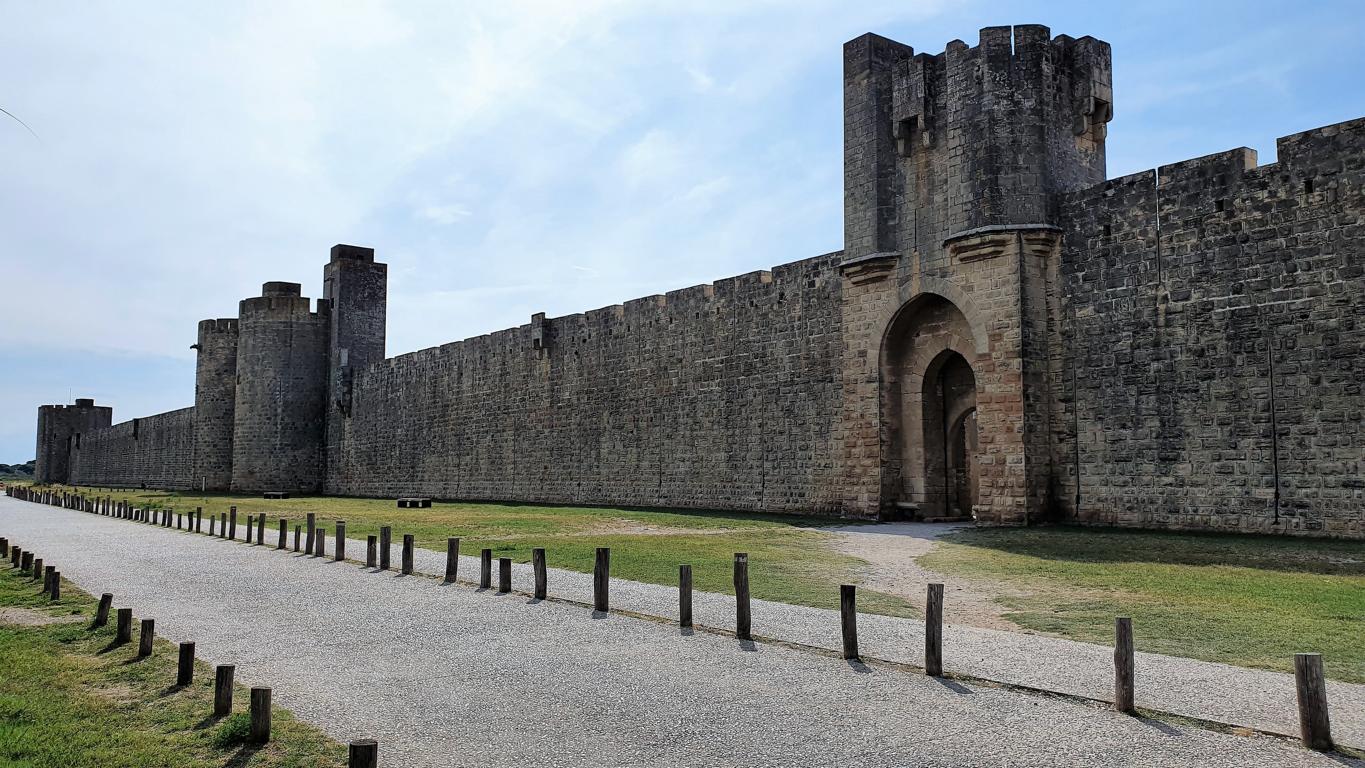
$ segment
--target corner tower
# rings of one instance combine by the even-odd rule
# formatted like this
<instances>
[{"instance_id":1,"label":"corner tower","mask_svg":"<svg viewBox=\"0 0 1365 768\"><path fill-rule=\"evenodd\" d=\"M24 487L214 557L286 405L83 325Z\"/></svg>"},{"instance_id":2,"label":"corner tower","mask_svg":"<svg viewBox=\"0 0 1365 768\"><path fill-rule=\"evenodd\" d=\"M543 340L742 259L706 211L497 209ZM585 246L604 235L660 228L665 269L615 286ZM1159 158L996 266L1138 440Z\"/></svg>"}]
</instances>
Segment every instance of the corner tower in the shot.
<instances>
[{"instance_id":1,"label":"corner tower","mask_svg":"<svg viewBox=\"0 0 1365 768\"><path fill-rule=\"evenodd\" d=\"M74 405L45 405L39 407L34 479L37 484L68 483L70 476L70 452L82 434L97 429L109 427L112 423L112 407L96 406L93 399L76 399Z\"/></svg>"},{"instance_id":2,"label":"corner tower","mask_svg":"<svg viewBox=\"0 0 1365 768\"><path fill-rule=\"evenodd\" d=\"M329 482L341 470L340 453L344 446L345 423L350 413L352 372L385 359L387 277L387 264L376 262L373 248L339 244L332 247L330 260L324 269L324 297L331 305L328 353L326 420L326 469Z\"/></svg>"},{"instance_id":3,"label":"corner tower","mask_svg":"<svg viewBox=\"0 0 1365 768\"><path fill-rule=\"evenodd\" d=\"M282 491L307 493L320 491L322 480L326 356L331 312L327 300L319 300L316 312L310 312L310 303L296 283L272 282L264 284L261 296L240 301L233 423L231 489L238 492Z\"/></svg>"},{"instance_id":4,"label":"corner tower","mask_svg":"<svg viewBox=\"0 0 1365 768\"><path fill-rule=\"evenodd\" d=\"M1112 115L1109 45L1093 38L1052 37L1044 25L982 28L977 47L953 40L940 55L917 54L906 45L869 33L844 46L845 210L844 290L845 382L843 465L846 514L865 517L976 518L998 523L1026 524L1047 513L1057 491L1053 462L1056 409L1047 393L1061 347L1057 282L1060 238L1059 195L1104 181L1106 124Z\"/></svg>"}]
</instances>

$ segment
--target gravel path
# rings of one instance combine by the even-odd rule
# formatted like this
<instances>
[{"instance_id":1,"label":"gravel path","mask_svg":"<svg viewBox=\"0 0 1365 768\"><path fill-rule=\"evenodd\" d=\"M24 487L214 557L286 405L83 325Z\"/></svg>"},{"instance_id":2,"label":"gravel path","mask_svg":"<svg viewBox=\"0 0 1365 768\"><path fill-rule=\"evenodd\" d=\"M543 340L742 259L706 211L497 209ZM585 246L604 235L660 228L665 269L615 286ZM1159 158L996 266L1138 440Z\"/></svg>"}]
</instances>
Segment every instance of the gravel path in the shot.
<instances>
[{"instance_id":1,"label":"gravel path","mask_svg":"<svg viewBox=\"0 0 1365 768\"><path fill-rule=\"evenodd\" d=\"M1361 766L1339 756L1321 756L1279 739L1238 736L1124 716L1074 701L936 679L886 666L850 664L818 654L762 643L746 648L730 638L702 632L686 636L668 625L617 615L598 616L578 605L495 593L327 561L76 512L0 498L0 535L41 554L89 592L113 591L116 605L157 620L158 633L173 640L195 640L203 659L236 664L243 683L273 685L276 701L340 739L378 737L385 766L509 765L589 765L1130 766ZM642 586L616 583L614 606L653 599ZM755 630L776 626L773 606L755 605ZM699 618L718 625L717 598L698 599ZM565 573L554 572L551 583L582 598ZM949 658L964 664L962 644L954 639ZM422 553L419 562L432 570L435 553ZM529 574L518 570L518 586L529 586ZM869 631L879 622L861 616Z\"/></svg>"}]
</instances>

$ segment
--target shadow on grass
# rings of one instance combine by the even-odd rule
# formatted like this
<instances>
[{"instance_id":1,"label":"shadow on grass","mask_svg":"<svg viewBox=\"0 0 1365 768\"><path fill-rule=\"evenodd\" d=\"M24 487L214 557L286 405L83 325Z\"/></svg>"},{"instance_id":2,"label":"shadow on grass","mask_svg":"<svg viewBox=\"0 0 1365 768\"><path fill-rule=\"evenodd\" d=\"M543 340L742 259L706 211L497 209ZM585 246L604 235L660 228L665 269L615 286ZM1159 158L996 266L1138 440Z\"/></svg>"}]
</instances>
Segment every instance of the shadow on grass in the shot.
<instances>
[{"instance_id":1,"label":"shadow on grass","mask_svg":"<svg viewBox=\"0 0 1365 768\"><path fill-rule=\"evenodd\" d=\"M97 655L101 655L131 644L131 640L120 640L116 639L111 641L104 647L97 651Z\"/></svg>"},{"instance_id":2,"label":"shadow on grass","mask_svg":"<svg viewBox=\"0 0 1365 768\"><path fill-rule=\"evenodd\" d=\"M203 730L211 727L226 719L230 715L218 715L210 714L191 727L195 730Z\"/></svg>"},{"instance_id":3,"label":"shadow on grass","mask_svg":"<svg viewBox=\"0 0 1365 768\"><path fill-rule=\"evenodd\" d=\"M1357 540L1288 538L1272 535L1174 531L1157 531L1095 526L1053 525L1030 528L968 528L946 534L942 539L951 543L1053 561L1087 563L1140 563L1200 566L1231 566L1288 572L1336 575L1365 575L1365 552Z\"/></svg>"},{"instance_id":4,"label":"shadow on grass","mask_svg":"<svg viewBox=\"0 0 1365 768\"><path fill-rule=\"evenodd\" d=\"M253 756L268 745L264 743L247 742L242 744L236 749L228 760L224 764L225 768L233 768L247 765Z\"/></svg>"},{"instance_id":5,"label":"shadow on grass","mask_svg":"<svg viewBox=\"0 0 1365 768\"><path fill-rule=\"evenodd\" d=\"M158 693L157 698L165 698L187 689L190 685L181 685L173 684L163 689Z\"/></svg>"}]
</instances>

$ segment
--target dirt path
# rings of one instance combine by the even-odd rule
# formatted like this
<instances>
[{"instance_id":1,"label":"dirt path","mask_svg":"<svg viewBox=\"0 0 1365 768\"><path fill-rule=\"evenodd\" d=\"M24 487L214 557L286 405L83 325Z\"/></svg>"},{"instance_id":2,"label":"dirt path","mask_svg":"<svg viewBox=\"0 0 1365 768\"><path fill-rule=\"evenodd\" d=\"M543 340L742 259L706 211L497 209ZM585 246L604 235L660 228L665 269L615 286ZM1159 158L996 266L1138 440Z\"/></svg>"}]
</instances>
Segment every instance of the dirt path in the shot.
<instances>
[{"instance_id":1,"label":"dirt path","mask_svg":"<svg viewBox=\"0 0 1365 768\"><path fill-rule=\"evenodd\" d=\"M838 537L838 551L866 560L870 565L861 586L901 597L919 606L924 606L926 583L936 582L945 584L945 607L949 623L993 629L1025 631L1002 615L1007 611L996 598L1020 593L1002 585L964 579L930 570L920 565L916 559L939 547L939 537L966 526L962 524L928 523L886 523L871 525L855 525L826 529Z\"/></svg>"}]
</instances>

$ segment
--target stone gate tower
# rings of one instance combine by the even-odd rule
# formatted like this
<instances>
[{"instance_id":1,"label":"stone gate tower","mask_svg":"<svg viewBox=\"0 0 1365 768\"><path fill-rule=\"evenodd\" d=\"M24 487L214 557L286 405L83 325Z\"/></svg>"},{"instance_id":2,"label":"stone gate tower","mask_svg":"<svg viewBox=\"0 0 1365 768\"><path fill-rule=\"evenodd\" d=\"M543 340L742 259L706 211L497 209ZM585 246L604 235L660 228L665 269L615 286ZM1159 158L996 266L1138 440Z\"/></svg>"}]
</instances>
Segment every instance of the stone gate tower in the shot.
<instances>
[{"instance_id":1,"label":"stone gate tower","mask_svg":"<svg viewBox=\"0 0 1365 768\"><path fill-rule=\"evenodd\" d=\"M929 518L970 516L1001 523L1025 523L1048 509L1065 482L1051 460L1056 413L1049 388L1061 346L1058 336L1059 195L1104 181L1104 133L1112 112L1109 45L1092 38L1053 37L1043 25L983 28L976 48L955 40L939 55L915 54L911 47L868 33L844 47L845 190L845 250L843 256L844 408L839 459L846 481L845 512L867 518L899 511Z\"/></svg>"}]
</instances>

